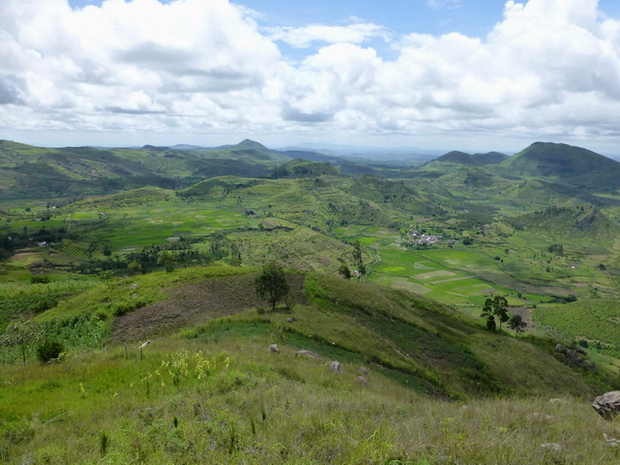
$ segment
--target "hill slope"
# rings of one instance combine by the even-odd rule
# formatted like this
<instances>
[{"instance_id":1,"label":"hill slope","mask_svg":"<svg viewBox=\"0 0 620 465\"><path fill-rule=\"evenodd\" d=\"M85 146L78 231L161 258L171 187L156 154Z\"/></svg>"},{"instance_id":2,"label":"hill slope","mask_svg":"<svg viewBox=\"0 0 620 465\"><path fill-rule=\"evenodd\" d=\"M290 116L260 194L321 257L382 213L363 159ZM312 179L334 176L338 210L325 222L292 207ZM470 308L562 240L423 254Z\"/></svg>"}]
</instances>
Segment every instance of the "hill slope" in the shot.
<instances>
[{"instance_id":1,"label":"hill slope","mask_svg":"<svg viewBox=\"0 0 620 465\"><path fill-rule=\"evenodd\" d=\"M262 304L254 294L253 281L256 275L244 268L197 268L119 280L115 284L91 289L61 303L37 318L42 322L76 321L94 318L113 319L113 341L142 341L167 334L179 328L199 324L197 328L185 330L185 335L210 340L253 334L271 335L281 347L291 350L310 350L325 358L364 365L377 374L396 380L420 393L443 398L466 398L494 394L543 395L562 394L588 397L607 385L606 374L584 370L555 351L553 342L502 335L485 331L479 323L440 303L406 291L314 273L289 275L294 290L292 311L255 313ZM133 296L127 301L126 292L132 288Z\"/></svg>"},{"instance_id":2,"label":"hill slope","mask_svg":"<svg viewBox=\"0 0 620 465\"><path fill-rule=\"evenodd\" d=\"M255 177L267 176L276 165L291 160L287 156L271 150L256 142L247 140L235 145L212 149L179 150L172 148L147 145L141 148L119 149L103 149L87 147L41 148L0 140L0 192L6 197L41 197L107 193L147 186L170 188L187 187L201 180L215 176L232 175Z\"/></svg>"},{"instance_id":3,"label":"hill slope","mask_svg":"<svg viewBox=\"0 0 620 465\"><path fill-rule=\"evenodd\" d=\"M556 180L560 180L564 183L597 191L611 191L620 188L620 162L605 157L589 150L564 144L536 142L517 154L505 160L500 166L508 175L551 178Z\"/></svg>"},{"instance_id":4,"label":"hill slope","mask_svg":"<svg viewBox=\"0 0 620 465\"><path fill-rule=\"evenodd\" d=\"M611 220L596 207L580 205L568 207L550 207L544 210L507 220L516 226L537 232L540 237L551 237L561 240L567 240L579 243L576 241L594 242L601 245L610 245L615 241L620 233L620 226L616 222Z\"/></svg>"},{"instance_id":5,"label":"hill slope","mask_svg":"<svg viewBox=\"0 0 620 465\"><path fill-rule=\"evenodd\" d=\"M423 165L419 170L422 172L431 172L435 171L444 172L451 172L466 167L483 167L489 165L495 165L500 163L507 159L507 155L497 152L491 152L483 154L469 154L459 151L451 151Z\"/></svg>"}]
</instances>

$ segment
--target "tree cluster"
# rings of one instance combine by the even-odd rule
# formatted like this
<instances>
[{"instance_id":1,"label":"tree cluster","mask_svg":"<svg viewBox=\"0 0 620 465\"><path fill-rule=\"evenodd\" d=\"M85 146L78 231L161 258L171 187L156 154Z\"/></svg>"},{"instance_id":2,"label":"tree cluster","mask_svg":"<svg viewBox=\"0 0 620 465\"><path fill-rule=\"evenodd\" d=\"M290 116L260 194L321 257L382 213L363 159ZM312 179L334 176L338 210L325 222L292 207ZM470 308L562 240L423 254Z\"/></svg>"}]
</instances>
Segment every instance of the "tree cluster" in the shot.
<instances>
[{"instance_id":1,"label":"tree cluster","mask_svg":"<svg viewBox=\"0 0 620 465\"><path fill-rule=\"evenodd\" d=\"M509 321L510 317L506 309L507 305L507 299L503 296L494 296L496 297L486 299L482 311L482 317L486 319L486 327L491 331L495 331L497 328L496 317L499 321L499 329L501 333L501 325Z\"/></svg>"},{"instance_id":2,"label":"tree cluster","mask_svg":"<svg viewBox=\"0 0 620 465\"><path fill-rule=\"evenodd\" d=\"M519 314L511 315L507 310L508 303L504 296L495 296L486 299L483 307L481 316L486 319L486 328L491 331L496 331L497 327L497 321L499 321L499 331L501 332L502 323L508 323L510 328L516 332L517 334L523 332L527 326L527 324Z\"/></svg>"}]
</instances>

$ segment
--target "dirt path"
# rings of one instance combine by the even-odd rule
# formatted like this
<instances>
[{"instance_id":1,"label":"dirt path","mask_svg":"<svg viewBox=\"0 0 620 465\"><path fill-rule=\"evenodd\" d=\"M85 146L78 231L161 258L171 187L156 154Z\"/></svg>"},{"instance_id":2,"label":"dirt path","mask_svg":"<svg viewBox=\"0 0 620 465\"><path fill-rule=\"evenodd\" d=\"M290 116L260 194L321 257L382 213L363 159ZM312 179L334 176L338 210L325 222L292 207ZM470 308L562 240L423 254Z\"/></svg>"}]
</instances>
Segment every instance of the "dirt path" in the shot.
<instances>
[{"instance_id":1,"label":"dirt path","mask_svg":"<svg viewBox=\"0 0 620 465\"><path fill-rule=\"evenodd\" d=\"M198 284L187 285L167 290L168 299L142 308L114 320L110 341L118 342L142 341L171 331L180 327L204 323L208 320L238 313L249 308L261 305L266 305L264 301L258 299L254 290L254 282L256 274L210 279ZM305 276L301 274L288 274L287 278L291 286L291 296L294 303L306 304L307 300L303 290Z\"/></svg>"}]
</instances>

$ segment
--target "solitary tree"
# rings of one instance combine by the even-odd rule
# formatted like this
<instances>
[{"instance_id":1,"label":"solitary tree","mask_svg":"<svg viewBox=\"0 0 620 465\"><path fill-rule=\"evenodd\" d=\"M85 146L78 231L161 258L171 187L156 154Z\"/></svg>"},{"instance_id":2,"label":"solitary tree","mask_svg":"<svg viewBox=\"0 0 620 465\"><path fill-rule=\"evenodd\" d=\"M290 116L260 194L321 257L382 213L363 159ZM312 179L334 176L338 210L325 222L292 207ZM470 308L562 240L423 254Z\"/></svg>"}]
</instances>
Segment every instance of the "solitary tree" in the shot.
<instances>
[{"instance_id":1,"label":"solitary tree","mask_svg":"<svg viewBox=\"0 0 620 465\"><path fill-rule=\"evenodd\" d=\"M261 298L265 298L271 305L273 310L275 310L276 304L287 296L290 291L290 285L286 279L286 275L283 268L278 263L274 261L265 266L261 274L255 279L255 286L256 294Z\"/></svg>"},{"instance_id":2,"label":"solitary tree","mask_svg":"<svg viewBox=\"0 0 620 465\"><path fill-rule=\"evenodd\" d=\"M357 272L358 282L362 276L366 274L366 268L363 261L363 257L359 240L354 243L354 249L352 253L354 265Z\"/></svg>"},{"instance_id":3,"label":"solitary tree","mask_svg":"<svg viewBox=\"0 0 620 465\"><path fill-rule=\"evenodd\" d=\"M502 324L509 321L510 317L506 309L507 305L507 299L503 296L494 296L496 297L486 299L482 312L482 317L487 318L487 328L492 331L495 331L496 327L495 317L499 318L499 327L500 333Z\"/></svg>"},{"instance_id":4,"label":"solitary tree","mask_svg":"<svg viewBox=\"0 0 620 465\"><path fill-rule=\"evenodd\" d=\"M136 260L132 260L134 261L130 261L127 265L128 270L132 272L136 272L136 273L142 270L142 265Z\"/></svg>"}]
</instances>

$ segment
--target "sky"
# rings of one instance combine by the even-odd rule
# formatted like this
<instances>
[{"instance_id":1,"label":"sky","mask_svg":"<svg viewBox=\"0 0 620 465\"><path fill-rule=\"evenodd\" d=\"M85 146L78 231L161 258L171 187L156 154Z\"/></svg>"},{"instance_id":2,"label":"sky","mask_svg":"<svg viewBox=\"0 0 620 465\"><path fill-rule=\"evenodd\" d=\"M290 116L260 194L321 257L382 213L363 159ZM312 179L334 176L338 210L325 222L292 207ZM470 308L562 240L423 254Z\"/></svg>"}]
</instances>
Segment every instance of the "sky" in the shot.
<instances>
[{"instance_id":1,"label":"sky","mask_svg":"<svg viewBox=\"0 0 620 465\"><path fill-rule=\"evenodd\" d=\"M0 0L0 138L42 146L123 146L191 144L210 146L236 143L248 137L275 149L309 143L386 147L412 147L428 150L501 151L512 154L537 141L563 142L612 155L620 155L620 3L615 0L383 0L313 0L294 2L277 0Z\"/></svg>"}]
</instances>

